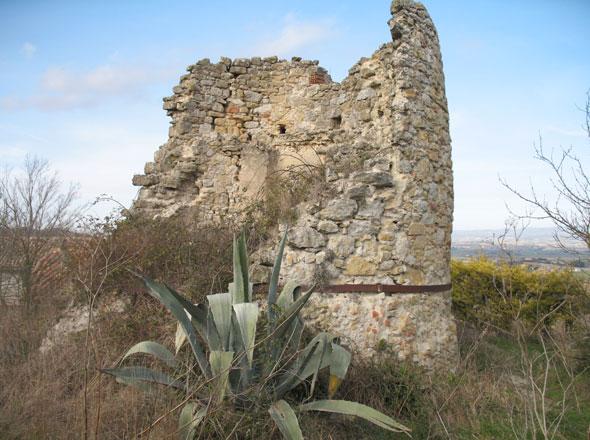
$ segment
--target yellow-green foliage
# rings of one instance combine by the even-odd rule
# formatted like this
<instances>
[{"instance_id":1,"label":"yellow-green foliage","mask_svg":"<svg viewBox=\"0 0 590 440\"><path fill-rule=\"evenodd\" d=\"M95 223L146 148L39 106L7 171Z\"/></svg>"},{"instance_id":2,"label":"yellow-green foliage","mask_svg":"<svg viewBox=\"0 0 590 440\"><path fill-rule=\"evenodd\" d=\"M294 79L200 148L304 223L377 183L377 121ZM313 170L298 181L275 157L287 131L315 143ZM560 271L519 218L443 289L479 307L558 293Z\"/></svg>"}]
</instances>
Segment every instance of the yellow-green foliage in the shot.
<instances>
[{"instance_id":1,"label":"yellow-green foliage","mask_svg":"<svg viewBox=\"0 0 590 440\"><path fill-rule=\"evenodd\" d=\"M525 265L512 265L505 262L496 262L484 257L466 261L452 261L451 268L453 287L452 295L454 311L459 318L478 323L489 323L506 329L516 318L533 325L543 318L547 324L558 318L570 320L573 310L580 306L586 295L584 285L572 271L567 269L541 270L533 270Z\"/></svg>"}]
</instances>

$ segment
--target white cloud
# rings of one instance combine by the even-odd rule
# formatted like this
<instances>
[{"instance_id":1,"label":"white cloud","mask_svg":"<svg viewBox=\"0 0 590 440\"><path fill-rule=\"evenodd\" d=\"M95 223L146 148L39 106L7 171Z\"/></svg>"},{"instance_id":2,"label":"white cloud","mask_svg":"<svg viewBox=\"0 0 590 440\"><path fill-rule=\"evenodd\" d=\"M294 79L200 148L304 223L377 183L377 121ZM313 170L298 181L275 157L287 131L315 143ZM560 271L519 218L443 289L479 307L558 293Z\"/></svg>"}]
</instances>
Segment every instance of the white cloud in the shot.
<instances>
[{"instance_id":1,"label":"white cloud","mask_svg":"<svg viewBox=\"0 0 590 440\"><path fill-rule=\"evenodd\" d=\"M144 84L152 79L146 70L119 66L115 67L111 65L104 65L85 72L79 72L69 71L63 68L48 68L41 79L42 88L47 92L68 95L78 95L104 93L111 94L119 94L134 88L134 84Z\"/></svg>"},{"instance_id":2,"label":"white cloud","mask_svg":"<svg viewBox=\"0 0 590 440\"><path fill-rule=\"evenodd\" d=\"M80 185L80 197L82 202L89 203L102 194L107 194L126 206L130 206L132 199L136 196L138 189L131 184L133 174L142 173L145 162L152 160L154 151L166 138L167 120L158 117L146 123L146 120L132 118L126 121L90 122L78 121L60 127L59 131L70 153L55 161L54 164L64 182L74 182ZM99 205L93 209L93 213L103 215L110 209L108 205Z\"/></svg>"},{"instance_id":3,"label":"white cloud","mask_svg":"<svg viewBox=\"0 0 590 440\"><path fill-rule=\"evenodd\" d=\"M79 202L83 205L91 204L100 194L108 194L126 206L130 205L138 189L131 184L132 175L142 173L145 162L153 159L153 152L166 140L168 120L157 110L138 116L131 115L127 118L121 118L120 114L102 118L88 117L84 115L75 115L71 118L57 122L51 131L52 141L50 146L26 136L21 136L13 140L0 142L0 169L6 165L18 169L27 153L49 159L51 168L59 173L60 180L66 184L73 183L79 186ZM101 205L92 210L96 214L105 215L110 209L109 205ZM0 124L0 133L5 132Z\"/></svg>"},{"instance_id":4,"label":"white cloud","mask_svg":"<svg viewBox=\"0 0 590 440\"><path fill-rule=\"evenodd\" d=\"M333 20L327 19L308 21L298 20L292 13L285 17L283 26L278 33L278 37L259 42L252 51L259 55L265 56L270 55L276 55L283 56L290 54L294 51L330 38L336 34L335 25Z\"/></svg>"},{"instance_id":5,"label":"white cloud","mask_svg":"<svg viewBox=\"0 0 590 440\"><path fill-rule=\"evenodd\" d=\"M21 108L22 106L22 102L19 98L9 96L5 96L0 98L0 107L1 109L10 110L16 110Z\"/></svg>"},{"instance_id":6,"label":"white cloud","mask_svg":"<svg viewBox=\"0 0 590 440\"><path fill-rule=\"evenodd\" d=\"M113 98L135 98L143 96L146 87L165 79L174 74L174 69L161 67L147 66L132 66L105 64L86 71L79 71L58 67L52 67L47 69L40 78L37 92L26 98L4 97L0 100L0 108L15 110L27 108L34 108L46 111L93 107Z\"/></svg>"},{"instance_id":7,"label":"white cloud","mask_svg":"<svg viewBox=\"0 0 590 440\"><path fill-rule=\"evenodd\" d=\"M35 54L37 51L37 47L33 44L29 42L25 42L21 47L21 51L26 58L32 58Z\"/></svg>"}]
</instances>

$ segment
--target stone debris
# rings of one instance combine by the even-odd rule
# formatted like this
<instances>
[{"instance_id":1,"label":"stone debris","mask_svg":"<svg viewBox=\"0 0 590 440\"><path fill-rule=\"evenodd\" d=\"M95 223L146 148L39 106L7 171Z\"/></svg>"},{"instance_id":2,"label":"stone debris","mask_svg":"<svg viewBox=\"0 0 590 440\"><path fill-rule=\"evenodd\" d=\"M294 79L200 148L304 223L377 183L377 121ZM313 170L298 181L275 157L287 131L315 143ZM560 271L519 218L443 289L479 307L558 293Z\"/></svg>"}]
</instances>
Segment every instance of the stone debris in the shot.
<instances>
[{"instance_id":1,"label":"stone debris","mask_svg":"<svg viewBox=\"0 0 590 440\"><path fill-rule=\"evenodd\" d=\"M264 196L268 179L279 174L287 177L302 172L319 172L325 186L299 205L285 253L283 276L310 285L321 270L331 284L378 284L440 285L450 283L449 263L453 208L453 187L449 122L441 57L436 30L424 6L411 0L394 0L389 23L392 41L381 46L374 54L355 63L342 83L333 82L328 72L315 62L295 57L288 61L275 57L244 59L221 58L217 64L205 59L189 66L163 107L172 118L168 140L145 167L145 175L135 175L132 182L141 188L133 209L149 216L177 215L192 209L191 214L204 223L239 222ZM335 295L317 294L308 316L311 324L347 336L361 352L375 353L375 344L386 345L401 359L411 359L429 367L453 365L457 358L457 345L448 292L383 296L355 294ZM252 273L263 278L269 273L267 262L259 261ZM278 230L268 247L275 247L280 235Z\"/></svg>"},{"instance_id":2,"label":"stone debris","mask_svg":"<svg viewBox=\"0 0 590 440\"><path fill-rule=\"evenodd\" d=\"M61 318L48 332L42 341L39 350L42 353L47 353L54 347L62 343L67 343L67 338L72 335L86 330L89 318L89 307L86 305L68 308ZM128 304L124 300L118 299L102 305L93 311L93 319L97 319L105 313L122 313Z\"/></svg>"}]
</instances>

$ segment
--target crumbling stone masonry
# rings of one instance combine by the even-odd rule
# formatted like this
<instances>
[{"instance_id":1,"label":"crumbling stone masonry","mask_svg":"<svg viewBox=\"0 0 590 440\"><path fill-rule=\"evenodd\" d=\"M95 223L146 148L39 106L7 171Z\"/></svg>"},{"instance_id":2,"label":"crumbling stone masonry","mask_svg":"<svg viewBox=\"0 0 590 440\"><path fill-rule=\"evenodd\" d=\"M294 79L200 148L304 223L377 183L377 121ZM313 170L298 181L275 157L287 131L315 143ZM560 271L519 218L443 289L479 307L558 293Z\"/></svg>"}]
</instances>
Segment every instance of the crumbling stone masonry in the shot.
<instances>
[{"instance_id":1,"label":"crumbling stone masonry","mask_svg":"<svg viewBox=\"0 0 590 440\"><path fill-rule=\"evenodd\" d=\"M205 59L190 66L171 97L164 99L164 108L172 118L168 141L156 152L154 162L146 163L144 175L134 175L133 184L141 187L134 209L147 215L169 216L189 210L203 222L222 222L243 217L264 192L267 180L278 172L305 169L321 173L322 191L311 192L298 206L285 255L283 277L310 284L319 278L330 285L384 285L441 286L450 284L449 266L453 203L451 151L442 63L436 30L424 6L409 0L394 0L389 23L392 41L380 47L370 58L361 58L341 83L335 83L317 61L280 60L275 57L231 60L223 57L216 65ZM307 310L306 320L312 325L342 335L343 341L366 355L390 356L415 361L429 368L454 366L457 356L456 332L450 309L450 293L427 291L416 293L330 293L317 292ZM266 282L274 249L270 246L257 251L255 276Z\"/></svg>"}]
</instances>

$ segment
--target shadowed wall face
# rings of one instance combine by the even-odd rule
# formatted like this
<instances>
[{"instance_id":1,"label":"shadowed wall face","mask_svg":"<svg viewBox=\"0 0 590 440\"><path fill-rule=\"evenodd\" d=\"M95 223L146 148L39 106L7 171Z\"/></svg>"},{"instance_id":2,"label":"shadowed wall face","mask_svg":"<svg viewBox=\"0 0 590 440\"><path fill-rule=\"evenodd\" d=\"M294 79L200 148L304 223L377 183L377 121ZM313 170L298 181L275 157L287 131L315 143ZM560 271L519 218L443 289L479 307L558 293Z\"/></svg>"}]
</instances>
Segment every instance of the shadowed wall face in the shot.
<instances>
[{"instance_id":1,"label":"shadowed wall face","mask_svg":"<svg viewBox=\"0 0 590 440\"><path fill-rule=\"evenodd\" d=\"M304 175L313 175L321 184L310 189L296 207L284 260L283 277L309 284L319 280L325 284L448 285L453 201L451 151L441 57L436 30L424 6L410 1L393 1L389 25L393 40L353 66L344 82L334 83L317 61L279 60L275 57L230 60L224 57L215 65L204 59L190 66L171 97L164 100L164 107L172 118L169 141L156 152L154 161L146 164L144 175L134 176L133 183L142 187L134 209L149 215L168 216L190 211L204 222L239 221L264 199L276 175L291 185ZM329 294L318 292L306 312L309 324L337 333L367 356L383 353L432 367L453 365L457 355L456 333L451 314L449 292L393 295L363 293ZM271 266L272 243L257 250L254 259L256 281L266 282Z\"/></svg>"}]
</instances>

